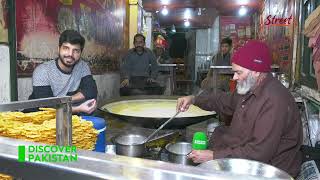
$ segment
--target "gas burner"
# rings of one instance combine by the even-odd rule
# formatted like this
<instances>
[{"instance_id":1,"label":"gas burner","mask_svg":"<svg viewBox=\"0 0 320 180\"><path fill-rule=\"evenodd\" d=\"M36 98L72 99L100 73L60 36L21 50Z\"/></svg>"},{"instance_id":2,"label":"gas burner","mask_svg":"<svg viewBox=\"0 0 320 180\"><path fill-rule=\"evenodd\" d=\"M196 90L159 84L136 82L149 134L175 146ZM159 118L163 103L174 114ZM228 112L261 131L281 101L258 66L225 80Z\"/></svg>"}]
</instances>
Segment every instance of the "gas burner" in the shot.
<instances>
[{"instance_id":1,"label":"gas burner","mask_svg":"<svg viewBox=\"0 0 320 180\"><path fill-rule=\"evenodd\" d=\"M149 149L142 158L146 159L155 160L160 160L160 154L162 150L160 149L162 148L149 148Z\"/></svg>"}]
</instances>

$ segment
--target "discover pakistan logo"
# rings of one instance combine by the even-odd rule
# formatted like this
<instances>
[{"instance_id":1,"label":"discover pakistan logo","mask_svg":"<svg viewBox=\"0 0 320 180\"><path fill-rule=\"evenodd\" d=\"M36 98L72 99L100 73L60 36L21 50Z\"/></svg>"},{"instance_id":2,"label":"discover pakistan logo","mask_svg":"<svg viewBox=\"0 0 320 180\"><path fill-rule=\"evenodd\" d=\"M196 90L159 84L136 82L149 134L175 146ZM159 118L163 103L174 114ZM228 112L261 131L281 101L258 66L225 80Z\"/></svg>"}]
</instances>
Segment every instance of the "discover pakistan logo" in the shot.
<instances>
[{"instance_id":1,"label":"discover pakistan logo","mask_svg":"<svg viewBox=\"0 0 320 180\"><path fill-rule=\"evenodd\" d=\"M30 145L28 146L18 146L18 161L21 162L65 162L63 163L70 162L74 162L78 160L77 151L75 146L71 146L43 145L38 145L36 146Z\"/></svg>"}]
</instances>

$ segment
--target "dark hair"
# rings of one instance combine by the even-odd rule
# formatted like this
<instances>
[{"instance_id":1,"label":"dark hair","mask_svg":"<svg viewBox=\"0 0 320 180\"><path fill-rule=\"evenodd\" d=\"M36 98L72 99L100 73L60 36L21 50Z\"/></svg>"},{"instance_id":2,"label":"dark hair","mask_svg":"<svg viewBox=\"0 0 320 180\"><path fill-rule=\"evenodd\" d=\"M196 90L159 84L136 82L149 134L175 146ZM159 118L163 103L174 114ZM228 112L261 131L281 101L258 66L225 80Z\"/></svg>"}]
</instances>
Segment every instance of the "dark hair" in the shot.
<instances>
[{"instance_id":1,"label":"dark hair","mask_svg":"<svg viewBox=\"0 0 320 180\"><path fill-rule=\"evenodd\" d=\"M228 38L224 38L222 39L220 44L229 44L227 45L232 46L232 39L231 39L227 37Z\"/></svg>"},{"instance_id":2,"label":"dark hair","mask_svg":"<svg viewBox=\"0 0 320 180\"><path fill-rule=\"evenodd\" d=\"M144 42L145 42L145 36L139 33L135 35L134 38L134 43L137 37L142 37Z\"/></svg>"},{"instance_id":3,"label":"dark hair","mask_svg":"<svg viewBox=\"0 0 320 180\"><path fill-rule=\"evenodd\" d=\"M83 36L77 31L73 30L66 30L62 32L59 39L59 47L61 47L63 43L67 43L66 42L74 45L75 44L80 44L81 52L83 49L85 44L85 40Z\"/></svg>"}]
</instances>

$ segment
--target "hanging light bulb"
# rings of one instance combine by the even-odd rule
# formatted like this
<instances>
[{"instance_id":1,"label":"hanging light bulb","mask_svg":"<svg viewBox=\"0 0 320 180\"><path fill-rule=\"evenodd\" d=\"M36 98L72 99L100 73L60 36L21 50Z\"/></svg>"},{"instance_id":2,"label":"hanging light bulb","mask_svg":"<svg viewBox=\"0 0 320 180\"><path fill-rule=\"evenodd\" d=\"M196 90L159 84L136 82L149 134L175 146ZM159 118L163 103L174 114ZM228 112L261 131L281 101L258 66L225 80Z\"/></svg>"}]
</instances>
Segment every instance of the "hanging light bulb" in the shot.
<instances>
[{"instance_id":1,"label":"hanging light bulb","mask_svg":"<svg viewBox=\"0 0 320 180\"><path fill-rule=\"evenodd\" d=\"M164 5L168 5L169 4L169 0L161 0L161 3Z\"/></svg>"},{"instance_id":2,"label":"hanging light bulb","mask_svg":"<svg viewBox=\"0 0 320 180\"><path fill-rule=\"evenodd\" d=\"M238 4L243 5L247 5L249 2L249 0L238 0Z\"/></svg>"},{"instance_id":3,"label":"hanging light bulb","mask_svg":"<svg viewBox=\"0 0 320 180\"><path fill-rule=\"evenodd\" d=\"M239 15L242 16L246 15L248 10L247 9L245 6L241 6L239 10Z\"/></svg>"},{"instance_id":4,"label":"hanging light bulb","mask_svg":"<svg viewBox=\"0 0 320 180\"><path fill-rule=\"evenodd\" d=\"M185 28L186 27L189 27L190 25L189 19L188 21L187 19L184 23Z\"/></svg>"},{"instance_id":5,"label":"hanging light bulb","mask_svg":"<svg viewBox=\"0 0 320 180\"><path fill-rule=\"evenodd\" d=\"M186 9L184 13L184 19L190 19L191 17L191 13L190 9Z\"/></svg>"},{"instance_id":6,"label":"hanging light bulb","mask_svg":"<svg viewBox=\"0 0 320 180\"><path fill-rule=\"evenodd\" d=\"M164 16L168 15L168 8L167 10L166 6L164 6L161 12L163 16L164 14Z\"/></svg>"}]
</instances>

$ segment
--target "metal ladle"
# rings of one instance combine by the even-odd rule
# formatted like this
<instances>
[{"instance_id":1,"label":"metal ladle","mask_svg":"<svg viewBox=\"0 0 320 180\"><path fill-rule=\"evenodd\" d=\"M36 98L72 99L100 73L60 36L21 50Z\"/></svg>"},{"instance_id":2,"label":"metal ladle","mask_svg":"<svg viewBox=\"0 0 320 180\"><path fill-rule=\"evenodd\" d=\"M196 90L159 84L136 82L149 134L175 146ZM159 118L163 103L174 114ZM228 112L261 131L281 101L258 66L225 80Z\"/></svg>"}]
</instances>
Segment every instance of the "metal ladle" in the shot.
<instances>
[{"instance_id":1,"label":"metal ladle","mask_svg":"<svg viewBox=\"0 0 320 180\"><path fill-rule=\"evenodd\" d=\"M156 130L146 138L143 142L143 144L147 142L157 133L167 124L175 118L180 112L179 110L178 113L177 111L175 115L174 115L168 120L164 123Z\"/></svg>"}]
</instances>

